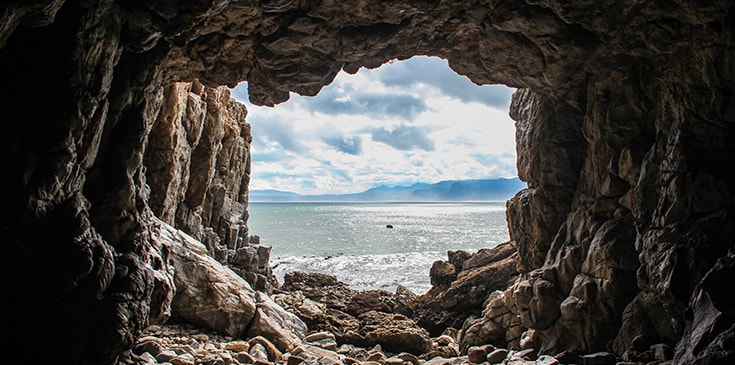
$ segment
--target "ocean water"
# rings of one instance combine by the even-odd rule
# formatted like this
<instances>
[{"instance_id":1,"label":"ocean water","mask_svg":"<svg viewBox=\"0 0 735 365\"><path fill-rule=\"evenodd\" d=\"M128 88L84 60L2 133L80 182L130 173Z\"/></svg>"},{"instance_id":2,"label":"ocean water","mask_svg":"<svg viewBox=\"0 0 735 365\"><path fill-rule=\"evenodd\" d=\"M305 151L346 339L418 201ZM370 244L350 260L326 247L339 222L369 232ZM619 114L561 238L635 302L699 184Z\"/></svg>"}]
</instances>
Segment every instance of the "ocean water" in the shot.
<instances>
[{"instance_id":1,"label":"ocean water","mask_svg":"<svg viewBox=\"0 0 735 365\"><path fill-rule=\"evenodd\" d=\"M447 260L447 250L462 250L473 252L481 248L490 248L509 239L505 213L505 202L455 203L261 203L251 202L248 208L250 216L248 223L250 234L261 236L261 243L271 245L271 265L280 283L286 272L297 270L332 274L355 289L382 289L392 291L401 283L419 295L431 288L429 271L434 260Z\"/></svg>"}]
</instances>

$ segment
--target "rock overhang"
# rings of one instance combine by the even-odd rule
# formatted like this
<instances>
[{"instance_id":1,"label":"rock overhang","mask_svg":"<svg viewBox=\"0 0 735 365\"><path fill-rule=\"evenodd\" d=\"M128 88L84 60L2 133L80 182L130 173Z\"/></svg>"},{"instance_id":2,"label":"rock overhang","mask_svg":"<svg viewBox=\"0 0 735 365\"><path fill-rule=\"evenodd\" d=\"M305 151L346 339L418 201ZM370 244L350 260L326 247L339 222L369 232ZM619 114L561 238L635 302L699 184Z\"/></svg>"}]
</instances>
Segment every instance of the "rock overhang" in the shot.
<instances>
[{"instance_id":1,"label":"rock overhang","mask_svg":"<svg viewBox=\"0 0 735 365\"><path fill-rule=\"evenodd\" d=\"M19 174L10 174L5 217L15 235L12 242L33 252L48 238L26 232L41 227L52 231L68 223L81 229L70 238L110 252L112 246L130 255L147 242L141 234L147 228L145 174L139 158L145 153L150 124L160 109L161 85L197 79L210 86L249 82L253 104L273 105L287 100L290 91L313 96L341 70L349 72L420 54L447 58L452 69L479 84L499 83L522 89L514 98L510 113L518 123L518 173L530 186L508 204L509 230L519 250L519 271L531 274L519 286L545 289L516 301L539 335L540 346L548 350L567 348L627 350L645 336L646 341L680 342L677 358L683 363L718 354L718 342L703 344L701 329L717 331L707 314L728 313L726 302L707 305L697 299L710 296L711 278L727 271L732 249L732 178L717 169L735 157L731 143L733 92L733 5L728 2L536 1L512 2L401 1L315 2L293 0L250 2L218 1L172 2L42 1L5 5L5 25L0 31L0 44L18 52L16 65L24 63L22 42L35 41L28 27L54 26L59 37L80 39L68 61L45 65L47 73L34 74L34 69L14 70L34 84L49 85L49 94L67 95L63 108L36 111L29 127L19 122L34 103L15 96L4 101L6 149L1 161ZM47 122L75 143L67 147L65 137L46 136L43 141L61 147L58 156L43 152L48 146L34 144L33 127ZM589 321L533 321L559 300ZM143 304L130 307L129 331L145 322L146 291L134 292ZM29 172L11 154L19 152L34 158L49 169ZM608 251L639 258L639 269L622 268ZM53 73L56 67L74 79L74 85L41 76ZM608 239L611 226L633 239ZM98 284L105 289L109 267L102 267ZM57 225L42 216L48 211L56 212ZM691 297L695 317L684 315ZM111 254L97 257L112 267ZM34 85L18 85L19 91L30 92ZM29 209L25 202L45 206L40 210Z\"/></svg>"}]
</instances>

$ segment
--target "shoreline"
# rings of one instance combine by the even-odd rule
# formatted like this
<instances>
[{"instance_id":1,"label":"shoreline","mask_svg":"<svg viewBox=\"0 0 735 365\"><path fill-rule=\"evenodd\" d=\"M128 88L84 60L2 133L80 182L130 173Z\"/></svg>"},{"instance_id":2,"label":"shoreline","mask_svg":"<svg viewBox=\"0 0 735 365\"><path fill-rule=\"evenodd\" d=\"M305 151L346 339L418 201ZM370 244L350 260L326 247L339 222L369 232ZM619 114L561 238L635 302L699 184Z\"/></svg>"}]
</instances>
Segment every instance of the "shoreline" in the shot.
<instances>
[{"instance_id":1,"label":"shoreline","mask_svg":"<svg viewBox=\"0 0 735 365\"><path fill-rule=\"evenodd\" d=\"M581 354L566 352L555 354L539 354L535 331L514 327L513 321L505 323L507 333L517 333L518 338L493 342L478 336L477 328L482 328L501 317L507 317L506 310L497 305L516 280L515 261L517 253L509 242L493 248L475 252L449 251L447 261L435 261L430 270L432 289L419 295L401 285L393 292L382 290L354 290L333 275L295 271L286 273L283 281L268 294L256 292L257 313L269 313L268 318L255 317L241 336L224 335L174 318L165 323L148 326L133 346L120 357L118 365L168 364L179 365L301 364L428 365L493 364L533 365L586 364L613 365L617 364L642 365L656 361L657 365L671 364L671 351L666 345L658 344L634 354L615 354L604 352ZM493 287L484 286L494 279ZM478 294L478 290L484 290L488 294ZM472 305L477 309L467 309Z\"/></svg>"}]
</instances>

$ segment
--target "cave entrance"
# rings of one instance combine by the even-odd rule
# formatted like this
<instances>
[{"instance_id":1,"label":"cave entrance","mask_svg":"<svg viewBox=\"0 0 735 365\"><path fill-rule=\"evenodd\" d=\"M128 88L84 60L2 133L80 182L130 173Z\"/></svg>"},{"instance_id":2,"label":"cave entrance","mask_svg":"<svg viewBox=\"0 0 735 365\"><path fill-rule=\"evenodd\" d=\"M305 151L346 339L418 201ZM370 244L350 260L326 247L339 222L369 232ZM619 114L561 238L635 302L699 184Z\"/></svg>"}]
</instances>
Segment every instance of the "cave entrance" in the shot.
<instances>
[{"instance_id":1,"label":"cave entrance","mask_svg":"<svg viewBox=\"0 0 735 365\"><path fill-rule=\"evenodd\" d=\"M292 94L288 102L272 107L255 106L248 102L247 83L242 83L232 90L233 97L246 104L253 135L249 217L250 231L272 247L272 263L280 281L285 272L296 270L330 273L360 289L394 289L400 283L419 293L430 289L429 270L435 260L446 260L447 250L473 250L492 247L509 239L505 215L505 201L526 185L517 180L514 122L507 115L513 89L500 85L479 86L454 72L442 58L418 56L404 61L391 61L376 69L362 69L353 75L342 72L314 98Z\"/></svg>"}]
</instances>

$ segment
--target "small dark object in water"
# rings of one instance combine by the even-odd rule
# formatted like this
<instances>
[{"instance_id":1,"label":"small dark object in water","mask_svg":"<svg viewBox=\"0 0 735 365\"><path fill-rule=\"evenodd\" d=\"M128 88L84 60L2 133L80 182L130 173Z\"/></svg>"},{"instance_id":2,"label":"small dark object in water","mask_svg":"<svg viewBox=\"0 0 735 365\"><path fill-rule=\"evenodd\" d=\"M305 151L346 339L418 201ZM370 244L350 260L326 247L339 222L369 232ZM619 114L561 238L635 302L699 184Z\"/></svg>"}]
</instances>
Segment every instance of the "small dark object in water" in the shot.
<instances>
[{"instance_id":1,"label":"small dark object in water","mask_svg":"<svg viewBox=\"0 0 735 365\"><path fill-rule=\"evenodd\" d=\"M393 225L389 224L385 226L387 227L386 228L392 229L393 227L394 229Z\"/></svg>"}]
</instances>

